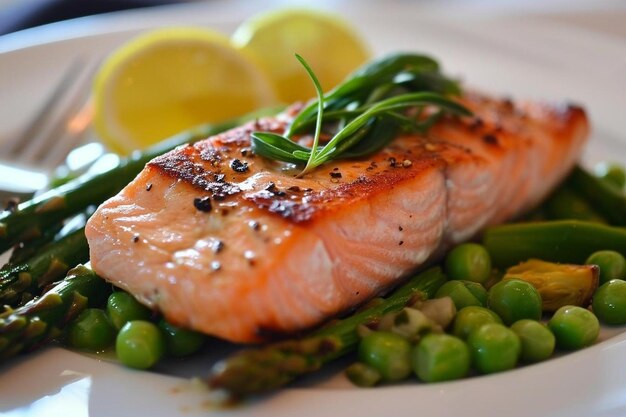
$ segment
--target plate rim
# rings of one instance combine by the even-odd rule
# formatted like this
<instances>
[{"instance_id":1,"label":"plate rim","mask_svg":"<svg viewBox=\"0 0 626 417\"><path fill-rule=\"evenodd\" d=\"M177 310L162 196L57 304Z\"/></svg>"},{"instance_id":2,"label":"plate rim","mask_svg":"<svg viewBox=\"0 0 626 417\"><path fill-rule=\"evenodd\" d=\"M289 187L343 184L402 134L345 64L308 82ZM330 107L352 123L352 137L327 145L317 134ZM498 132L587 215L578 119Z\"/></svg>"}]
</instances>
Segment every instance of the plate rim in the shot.
<instances>
[{"instance_id":1,"label":"plate rim","mask_svg":"<svg viewBox=\"0 0 626 417\"><path fill-rule=\"evenodd\" d=\"M576 364L584 360L580 358L601 356L600 352L612 354L617 350L622 353L626 353L626 332L623 332L609 340L604 341L592 347L576 353L568 355L567 357L557 359L559 365L550 364L550 368L563 366L563 361L570 361ZM288 415L279 413L286 411L291 412L296 411L297 402L302 400L302 395L306 396L312 390L309 388L297 388L287 388L287 395L283 397L288 403L289 408L281 408L286 406L280 405L280 395L273 396L264 402L256 403L251 407L258 407L254 409L244 410L243 416L248 411L254 412L258 410L262 413L271 412L278 410L278 414L273 415ZM333 394L333 400L337 400L336 396L343 397L339 400L352 402L356 393L361 402L359 407L372 407L368 410L365 409L364 416L368 412L375 410L377 406L372 401L367 399L368 395L360 395L364 392L357 389L346 390ZM407 391L413 391L413 387L400 386L392 388L385 388L377 393L378 397L385 397L383 401L389 401L394 402L407 399ZM458 384L465 384L473 382L465 380L462 381L444 384L440 384L431 386L425 385L419 385L424 389L421 391L427 391L434 395L439 392L443 397L451 390L450 386L455 387L453 391L458 389ZM511 379L510 375L518 371L509 373L496 375L492 376L480 377L476 385L483 385L488 384L483 381L490 381L506 379ZM103 365L107 370L107 378L110 373L128 376L133 375L133 381L138 380L144 381L144 378L136 378L136 373L122 368L119 372L111 372L108 365ZM157 375L161 378L164 378L163 386L175 387L182 380L177 377ZM88 39L93 38L96 34L80 34L76 33L73 37L53 41L56 42L67 42L72 39ZM56 355L54 349L47 349L34 355L38 360L43 359L47 356ZM320 395L324 394L328 395L329 392L335 392L335 388L326 388L323 386L319 389L316 388L312 391L319 391ZM537 371L538 368L529 367L521 369L526 373L539 374L542 373ZM619 403L615 405L622 410L626 409L626 397ZM570 414L582 411L589 411L589 409L570 410L568 415L573 416L578 415L582 416L586 414ZM437 415L448 415L444 409L430 410ZM10 372L14 371L24 365L24 361L21 362L15 366L8 367ZM20 48L18 50L36 47L40 47L46 43L44 42ZM314 415L321 410L318 409L305 411L304 415ZM121 33L118 31L97 34L99 36L110 36L115 33ZM154 373L145 373L146 381L154 377ZM38 30L30 29L29 36L33 33L37 33L44 28L35 28ZM94 410L92 415L106 415L98 410ZM113 18L110 16L99 16L98 19L106 20ZM6 51L0 52L0 60L10 51ZM626 372L626 363L619 368ZM128 29L127 32L134 32L141 29ZM626 384L623 384L624 388L621 392L626 394ZM78 24L82 25L85 24L91 17ZM144 13L136 11L131 11L135 15ZM159 19L163 19L167 16L165 12ZM599 410L610 413L611 409ZM200 410L191 410L190 413L192 414ZM125 14L129 12L117 12L116 16L120 13ZM340 408L341 411L347 412L347 409ZM100 362L92 359L88 359L96 363ZM626 50L626 45L622 45L625 52ZM499 401L499 406L504 406ZM194 7L188 10L196 10ZM514 411L511 415L517 415ZM222 414L219 411L215 414ZM549 364L548 362L540 366ZM5 380L8 378L2 378L1 380ZM4 384L0 381L0 386ZM528 414L518 414L522 416ZM316 393L315 398L319 397ZM410 398L415 396L408 395ZM381 401L379 398L375 401ZM234 415L229 412L228 415ZM1 367L6 369L6 366ZM549 374L546 378L549 378ZM420 395L415 397L421 397Z\"/></svg>"}]
</instances>

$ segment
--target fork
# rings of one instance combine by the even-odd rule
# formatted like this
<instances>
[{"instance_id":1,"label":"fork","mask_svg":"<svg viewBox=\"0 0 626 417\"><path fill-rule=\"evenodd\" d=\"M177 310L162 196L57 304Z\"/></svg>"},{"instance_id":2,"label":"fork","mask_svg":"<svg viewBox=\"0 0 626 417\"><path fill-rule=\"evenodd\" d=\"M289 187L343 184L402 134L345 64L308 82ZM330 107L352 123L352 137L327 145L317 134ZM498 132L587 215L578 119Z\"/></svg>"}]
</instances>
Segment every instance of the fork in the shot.
<instances>
[{"instance_id":1,"label":"fork","mask_svg":"<svg viewBox=\"0 0 626 417\"><path fill-rule=\"evenodd\" d=\"M78 57L68 67L57 84L22 132L18 135L0 145L0 200L5 200L12 195L23 198L46 186L48 182L48 174L56 167L65 160L69 152L81 143L85 138L92 119L92 108L88 99L92 77L97 67L97 62L88 62L82 57Z\"/></svg>"}]
</instances>

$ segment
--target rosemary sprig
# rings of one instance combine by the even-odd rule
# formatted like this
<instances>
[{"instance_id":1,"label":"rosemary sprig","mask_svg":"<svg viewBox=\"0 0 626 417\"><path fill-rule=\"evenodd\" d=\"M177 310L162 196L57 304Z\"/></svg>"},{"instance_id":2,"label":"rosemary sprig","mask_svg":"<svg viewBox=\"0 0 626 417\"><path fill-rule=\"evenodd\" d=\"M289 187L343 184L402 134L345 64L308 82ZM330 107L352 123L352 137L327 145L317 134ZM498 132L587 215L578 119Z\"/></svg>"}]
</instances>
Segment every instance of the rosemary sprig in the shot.
<instances>
[{"instance_id":1,"label":"rosemary sprig","mask_svg":"<svg viewBox=\"0 0 626 417\"><path fill-rule=\"evenodd\" d=\"M302 176L324 163L341 158L362 157L382 149L402 130L424 133L444 114L471 115L470 111L447 96L461 93L457 83L440 74L437 62L428 57L408 54L397 54L375 61L352 74L341 84L325 95L316 76L302 56L295 55L306 70L316 89L317 99L304 108L295 118L284 135L267 132L254 132L251 136L252 146L256 154L272 159L305 166L298 176ZM291 140L296 135L309 132L315 123L313 143L310 149ZM319 141L323 128L332 136L325 145L320 146ZM426 107L438 109L422 118L422 110ZM407 109L418 109L418 115L408 116Z\"/></svg>"},{"instance_id":2,"label":"rosemary sprig","mask_svg":"<svg viewBox=\"0 0 626 417\"><path fill-rule=\"evenodd\" d=\"M322 125L324 105L324 95L320 83L312 70L308 64L300 55L296 54L296 57L305 68L315 87L317 98L318 107L314 137L313 143L310 151L308 151L308 158L307 163L303 171L298 175L302 176L316 167L315 163L317 156L318 158L317 151ZM295 150L292 154L303 153L302 157L307 157L307 151Z\"/></svg>"}]
</instances>

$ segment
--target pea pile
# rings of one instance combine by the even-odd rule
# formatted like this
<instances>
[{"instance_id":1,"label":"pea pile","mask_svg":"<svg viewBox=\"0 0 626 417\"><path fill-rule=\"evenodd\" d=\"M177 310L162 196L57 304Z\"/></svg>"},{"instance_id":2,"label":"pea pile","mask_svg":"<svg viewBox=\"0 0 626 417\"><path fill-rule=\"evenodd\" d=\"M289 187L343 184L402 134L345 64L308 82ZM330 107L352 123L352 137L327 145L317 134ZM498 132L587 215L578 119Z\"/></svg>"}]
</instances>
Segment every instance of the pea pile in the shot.
<instances>
[{"instance_id":1,"label":"pea pile","mask_svg":"<svg viewBox=\"0 0 626 417\"><path fill-rule=\"evenodd\" d=\"M399 311L388 313L379 320L359 329L358 361L346 369L346 375L354 384L364 387L407 379L413 374L421 381L428 382L448 381L465 377L474 372L488 374L513 369L519 364L536 363L550 358L556 350L563 351L577 350L593 344L598 338L601 323L612 325L626 324L626 266L626 261L620 253L612 251L598 251L589 256L585 266L555 264L539 261L531 262L534 278L520 279L494 274L489 253L483 245L467 242L456 247L448 253L444 263L448 281L442 285L431 300L419 300ZM591 297L579 298L579 305L567 304L572 298L568 291L578 290L582 274L592 286ZM557 276L559 288L555 289L536 277L545 273ZM568 272L573 284L568 288L566 280ZM546 304L542 298L550 298Z\"/></svg>"},{"instance_id":2,"label":"pea pile","mask_svg":"<svg viewBox=\"0 0 626 417\"><path fill-rule=\"evenodd\" d=\"M205 342L205 335L175 326L163 319L159 319L154 316L151 310L141 304L131 295L123 291L116 291L109 296L105 309L91 308L86 309L67 326L65 341L70 347L97 352L108 348L114 345L117 357L124 365L134 368L145 369L152 367L165 355L177 357L187 356L199 350Z\"/></svg>"}]
</instances>

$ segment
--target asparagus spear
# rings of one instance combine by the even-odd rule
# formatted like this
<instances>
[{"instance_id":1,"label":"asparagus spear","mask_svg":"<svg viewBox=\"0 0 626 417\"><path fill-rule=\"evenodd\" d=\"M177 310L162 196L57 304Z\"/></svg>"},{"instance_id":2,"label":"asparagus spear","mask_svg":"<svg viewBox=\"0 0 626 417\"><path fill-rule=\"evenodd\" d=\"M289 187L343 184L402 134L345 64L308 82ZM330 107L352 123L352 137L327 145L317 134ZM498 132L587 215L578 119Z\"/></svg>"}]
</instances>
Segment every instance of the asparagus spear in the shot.
<instances>
[{"instance_id":1,"label":"asparagus spear","mask_svg":"<svg viewBox=\"0 0 626 417\"><path fill-rule=\"evenodd\" d=\"M48 227L38 236L24 242L20 242L13 248L8 262L3 267L3 269L11 265L15 265L26 261L35 255L41 249L55 240L59 234L63 227L63 222L58 222Z\"/></svg>"},{"instance_id":2,"label":"asparagus spear","mask_svg":"<svg viewBox=\"0 0 626 417\"><path fill-rule=\"evenodd\" d=\"M0 270L0 304L5 304L11 306L19 305L31 299L36 295L47 285L65 275L69 269L81 262L87 261L89 256L88 244L84 232L84 228L80 228L64 237L58 241L48 245L31 258L22 263L8 265Z\"/></svg>"},{"instance_id":3,"label":"asparagus spear","mask_svg":"<svg viewBox=\"0 0 626 417\"><path fill-rule=\"evenodd\" d=\"M80 265L69 271L66 278L52 288L42 296L15 310L10 310L0 314L0 360L25 352L33 350L58 336L63 327L87 307L103 306L112 288L87 266Z\"/></svg>"},{"instance_id":4,"label":"asparagus spear","mask_svg":"<svg viewBox=\"0 0 626 417\"><path fill-rule=\"evenodd\" d=\"M252 349L244 350L214 365L209 376L209 386L218 389L223 389L234 395L249 395L272 390L288 383L299 376L318 370L323 365L355 349L358 341L357 329L358 325L374 322L387 312L398 310L405 306L420 293L425 297L431 296L447 280L439 267L434 267L415 276L381 303L344 319L331 324L304 338L288 340Z\"/></svg>"},{"instance_id":5,"label":"asparagus spear","mask_svg":"<svg viewBox=\"0 0 626 417\"><path fill-rule=\"evenodd\" d=\"M25 242L21 242L13 248L8 264L3 267L3 269L11 265L16 265L27 261L34 256L40 251L48 246L57 242L68 235L79 229L84 228L87 220L94 211L89 209L87 211L80 213L69 219L46 228L41 236Z\"/></svg>"},{"instance_id":6,"label":"asparagus spear","mask_svg":"<svg viewBox=\"0 0 626 417\"><path fill-rule=\"evenodd\" d=\"M143 168L148 161L182 144L194 142L236 126L254 118L277 113L279 109L274 108L261 110L230 121L215 125L203 125L176 135L154 146L143 152L136 152L126 159L122 159L117 166L103 173L95 174L87 174L20 204L13 210L6 210L0 214L0 252L3 252L20 241L24 241L41 235L46 228L91 205L100 203L117 192L132 180Z\"/></svg>"}]
</instances>

